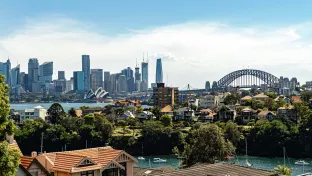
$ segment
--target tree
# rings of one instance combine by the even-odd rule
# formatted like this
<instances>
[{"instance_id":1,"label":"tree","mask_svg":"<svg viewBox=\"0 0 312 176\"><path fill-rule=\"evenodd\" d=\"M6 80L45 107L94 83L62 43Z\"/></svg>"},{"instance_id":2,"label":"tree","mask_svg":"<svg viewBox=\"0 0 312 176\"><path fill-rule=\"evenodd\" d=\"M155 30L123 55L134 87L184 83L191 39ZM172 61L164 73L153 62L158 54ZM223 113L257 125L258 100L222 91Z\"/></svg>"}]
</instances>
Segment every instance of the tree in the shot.
<instances>
[{"instance_id":1,"label":"tree","mask_svg":"<svg viewBox=\"0 0 312 176\"><path fill-rule=\"evenodd\" d=\"M228 121L225 126L224 131L225 135L225 139L226 139L230 140L233 144L237 144L240 141L241 133L239 132L237 124L233 123L232 121Z\"/></svg>"},{"instance_id":2,"label":"tree","mask_svg":"<svg viewBox=\"0 0 312 176\"><path fill-rule=\"evenodd\" d=\"M263 109L264 107L264 103L262 101L256 100L252 102L252 108L256 110L259 109Z\"/></svg>"},{"instance_id":3,"label":"tree","mask_svg":"<svg viewBox=\"0 0 312 176\"><path fill-rule=\"evenodd\" d=\"M68 111L69 116L73 117L77 117L76 112L77 111L73 108L70 108Z\"/></svg>"},{"instance_id":4,"label":"tree","mask_svg":"<svg viewBox=\"0 0 312 176\"><path fill-rule=\"evenodd\" d=\"M167 114L166 114L162 116L161 116L160 120L163 124L165 127L172 126L172 117Z\"/></svg>"},{"instance_id":5,"label":"tree","mask_svg":"<svg viewBox=\"0 0 312 176\"><path fill-rule=\"evenodd\" d=\"M50 121L50 123L54 124L56 123L65 116L65 113L63 108L59 103L56 103L52 104L50 108L49 108L47 112L49 121Z\"/></svg>"},{"instance_id":6,"label":"tree","mask_svg":"<svg viewBox=\"0 0 312 176\"><path fill-rule=\"evenodd\" d=\"M286 167L287 166L278 165L277 168L277 172L282 175L289 176L290 176L292 172L290 168Z\"/></svg>"},{"instance_id":7,"label":"tree","mask_svg":"<svg viewBox=\"0 0 312 176\"><path fill-rule=\"evenodd\" d=\"M225 156L234 154L235 148L230 141L226 141L223 134L221 129L217 126L213 124L208 124L206 125L202 125L199 129L191 131L190 138L190 142L185 147L183 154L185 158L184 162L187 166L191 166L197 163L215 163L215 160L222 160Z\"/></svg>"},{"instance_id":8,"label":"tree","mask_svg":"<svg viewBox=\"0 0 312 176\"><path fill-rule=\"evenodd\" d=\"M267 109L272 111L273 110L277 110L275 109L276 107L276 103L272 98L268 98L264 103L264 106L267 108L269 108Z\"/></svg>"},{"instance_id":9,"label":"tree","mask_svg":"<svg viewBox=\"0 0 312 176\"><path fill-rule=\"evenodd\" d=\"M239 97L233 94L229 94L231 95L226 96L224 100L224 103L227 105L232 105L236 104L239 100Z\"/></svg>"},{"instance_id":10,"label":"tree","mask_svg":"<svg viewBox=\"0 0 312 176\"><path fill-rule=\"evenodd\" d=\"M307 103L309 102L309 101L312 97L312 92L302 92L301 95L301 100L302 100Z\"/></svg>"},{"instance_id":11,"label":"tree","mask_svg":"<svg viewBox=\"0 0 312 176\"><path fill-rule=\"evenodd\" d=\"M244 90L241 92L241 96L244 97L250 95L249 91L245 90Z\"/></svg>"},{"instance_id":12,"label":"tree","mask_svg":"<svg viewBox=\"0 0 312 176\"><path fill-rule=\"evenodd\" d=\"M13 120L8 120L10 110L9 97L9 87L5 84L5 80L3 75L0 75L0 139L5 139L3 138L7 135L13 135L14 131L17 129L15 125ZM19 165L20 161L20 156L19 152L15 149L11 149L10 150L9 145L5 140L4 142L0 142L0 175L14 176L16 175L16 171Z\"/></svg>"},{"instance_id":13,"label":"tree","mask_svg":"<svg viewBox=\"0 0 312 176\"><path fill-rule=\"evenodd\" d=\"M159 107L155 106L151 109L151 111L155 116L157 120L159 120L161 116L161 111Z\"/></svg>"},{"instance_id":14,"label":"tree","mask_svg":"<svg viewBox=\"0 0 312 176\"><path fill-rule=\"evenodd\" d=\"M125 133L125 129L127 125L126 121L122 120L121 120L119 121L118 122L118 126L122 127L123 129L123 136Z\"/></svg>"},{"instance_id":15,"label":"tree","mask_svg":"<svg viewBox=\"0 0 312 176\"><path fill-rule=\"evenodd\" d=\"M80 111L81 109L82 111L86 109L89 109L89 106L84 106L80 107Z\"/></svg>"},{"instance_id":16,"label":"tree","mask_svg":"<svg viewBox=\"0 0 312 176\"><path fill-rule=\"evenodd\" d=\"M138 114L142 112L143 110L144 109L140 106L139 105L136 109L135 113Z\"/></svg>"}]
</instances>

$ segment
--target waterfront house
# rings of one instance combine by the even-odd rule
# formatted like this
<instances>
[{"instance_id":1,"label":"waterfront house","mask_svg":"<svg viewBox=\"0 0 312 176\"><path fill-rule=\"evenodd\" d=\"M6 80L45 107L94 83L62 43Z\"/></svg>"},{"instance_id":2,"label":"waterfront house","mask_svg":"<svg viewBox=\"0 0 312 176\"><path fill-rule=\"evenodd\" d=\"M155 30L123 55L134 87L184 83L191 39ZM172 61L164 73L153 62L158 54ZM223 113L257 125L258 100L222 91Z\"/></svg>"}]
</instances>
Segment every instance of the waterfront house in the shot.
<instances>
[{"instance_id":1,"label":"waterfront house","mask_svg":"<svg viewBox=\"0 0 312 176\"><path fill-rule=\"evenodd\" d=\"M18 110L15 111L15 114L16 116L19 115L19 122L17 122L15 123L22 124L25 119L33 119L33 120L38 118L42 118L44 121L47 116L47 109L46 109L41 106L37 106L32 109Z\"/></svg>"},{"instance_id":2,"label":"waterfront house","mask_svg":"<svg viewBox=\"0 0 312 176\"><path fill-rule=\"evenodd\" d=\"M120 100L113 102L115 108L116 107L134 107L141 106L141 104L139 100L133 100L128 99L124 100Z\"/></svg>"},{"instance_id":3,"label":"waterfront house","mask_svg":"<svg viewBox=\"0 0 312 176\"><path fill-rule=\"evenodd\" d=\"M240 105L244 106L245 105L247 104L245 103L251 103L252 101L252 97L250 96L244 96L246 97L242 97L240 100Z\"/></svg>"},{"instance_id":4,"label":"waterfront house","mask_svg":"<svg viewBox=\"0 0 312 176\"><path fill-rule=\"evenodd\" d=\"M278 173L271 171L249 167L245 167L243 166L226 163L207 164L203 163L201 164L195 164L195 165L188 168L175 170L176 171L166 172L162 174L156 174L159 176L278 176Z\"/></svg>"},{"instance_id":5,"label":"waterfront house","mask_svg":"<svg viewBox=\"0 0 312 176\"><path fill-rule=\"evenodd\" d=\"M276 118L276 116L272 111L264 110L258 113L258 119L263 119L272 120Z\"/></svg>"},{"instance_id":6,"label":"waterfront house","mask_svg":"<svg viewBox=\"0 0 312 176\"><path fill-rule=\"evenodd\" d=\"M139 117L140 122L142 122L146 120L155 120L156 118L152 112L148 111L143 111L137 114L138 119Z\"/></svg>"},{"instance_id":7,"label":"waterfront house","mask_svg":"<svg viewBox=\"0 0 312 176\"><path fill-rule=\"evenodd\" d=\"M240 113L239 112L238 117L239 121L243 123L244 124L248 123L249 120L254 119L255 119L257 114L256 115L256 111L248 107L243 109L242 109Z\"/></svg>"},{"instance_id":8,"label":"waterfront house","mask_svg":"<svg viewBox=\"0 0 312 176\"><path fill-rule=\"evenodd\" d=\"M136 159L124 151L122 150L116 150L111 147L107 146L108 147L102 147L60 152L44 153L37 156L36 158L49 172L55 176L118 176L133 176L133 168L136 162L138 162Z\"/></svg>"},{"instance_id":9,"label":"waterfront house","mask_svg":"<svg viewBox=\"0 0 312 176\"><path fill-rule=\"evenodd\" d=\"M252 101L260 101L265 102L269 97L266 95L262 93L260 94L258 94L252 97Z\"/></svg>"},{"instance_id":10,"label":"waterfront house","mask_svg":"<svg viewBox=\"0 0 312 176\"><path fill-rule=\"evenodd\" d=\"M277 116L285 117L297 122L298 122L297 116L297 112L294 106L290 105L286 105L286 106L278 108L277 111Z\"/></svg>"},{"instance_id":11,"label":"waterfront house","mask_svg":"<svg viewBox=\"0 0 312 176\"><path fill-rule=\"evenodd\" d=\"M166 115L166 114L172 117L173 115L173 110L172 106L168 105L162 108L161 109L160 111L161 115Z\"/></svg>"},{"instance_id":12,"label":"waterfront house","mask_svg":"<svg viewBox=\"0 0 312 176\"><path fill-rule=\"evenodd\" d=\"M216 113L210 109L202 109L201 111L200 109L200 114L198 118L198 121L201 122L213 122L214 118L216 117L217 113Z\"/></svg>"},{"instance_id":13,"label":"waterfront house","mask_svg":"<svg viewBox=\"0 0 312 176\"><path fill-rule=\"evenodd\" d=\"M181 108L174 110L174 115L173 120L176 121L193 121L195 116L194 114L194 110L190 109L192 108L186 107L182 107L184 108Z\"/></svg>"}]
</instances>

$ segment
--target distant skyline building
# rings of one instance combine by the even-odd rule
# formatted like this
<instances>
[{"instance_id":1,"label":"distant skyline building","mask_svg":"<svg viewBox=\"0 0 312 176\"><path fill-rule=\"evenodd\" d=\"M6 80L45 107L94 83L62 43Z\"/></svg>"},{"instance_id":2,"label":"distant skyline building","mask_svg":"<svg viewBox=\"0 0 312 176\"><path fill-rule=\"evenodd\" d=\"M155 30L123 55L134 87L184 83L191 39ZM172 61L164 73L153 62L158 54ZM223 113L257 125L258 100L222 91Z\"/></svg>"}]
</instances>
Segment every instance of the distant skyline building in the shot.
<instances>
[{"instance_id":1,"label":"distant skyline building","mask_svg":"<svg viewBox=\"0 0 312 176\"><path fill-rule=\"evenodd\" d=\"M113 93L117 92L117 74L110 74L110 90L111 92L109 93Z\"/></svg>"},{"instance_id":2,"label":"distant skyline building","mask_svg":"<svg viewBox=\"0 0 312 176\"><path fill-rule=\"evenodd\" d=\"M210 89L210 82L208 81L206 81L205 86L205 91L210 91L211 87Z\"/></svg>"},{"instance_id":3,"label":"distant skyline building","mask_svg":"<svg viewBox=\"0 0 312 176\"><path fill-rule=\"evenodd\" d=\"M140 67L139 69L138 65L136 65L135 70L135 91L140 91L141 89L141 80Z\"/></svg>"},{"instance_id":4,"label":"distant skyline building","mask_svg":"<svg viewBox=\"0 0 312 176\"><path fill-rule=\"evenodd\" d=\"M11 87L15 87L19 85L20 85L20 65L15 66L17 67L11 69Z\"/></svg>"},{"instance_id":5,"label":"distant skyline building","mask_svg":"<svg viewBox=\"0 0 312 176\"><path fill-rule=\"evenodd\" d=\"M149 81L148 76L148 64L147 60L146 63L143 58L143 62L141 64L142 80L141 84L140 88L141 86L141 91L145 91L148 90Z\"/></svg>"},{"instance_id":6,"label":"distant skyline building","mask_svg":"<svg viewBox=\"0 0 312 176\"><path fill-rule=\"evenodd\" d=\"M93 91L97 91L95 90L98 89L100 87L104 88L103 87L103 69L91 69L91 87Z\"/></svg>"},{"instance_id":7,"label":"distant skyline building","mask_svg":"<svg viewBox=\"0 0 312 176\"><path fill-rule=\"evenodd\" d=\"M30 58L28 64L28 81L27 90L32 91L32 87L33 83L34 83L38 82L39 78L39 74L38 76L39 70L38 71L39 67L39 64L37 58Z\"/></svg>"},{"instance_id":8,"label":"distant skyline building","mask_svg":"<svg viewBox=\"0 0 312 176\"><path fill-rule=\"evenodd\" d=\"M111 93L111 85L110 76L110 72L106 71L104 73L104 81L103 86L104 90L110 93Z\"/></svg>"},{"instance_id":9,"label":"distant skyline building","mask_svg":"<svg viewBox=\"0 0 312 176\"><path fill-rule=\"evenodd\" d=\"M20 83L21 87L25 90L26 88L25 85L26 87L28 80L27 82L28 76L28 75L24 73L26 72L20 72L20 77L19 75L20 79Z\"/></svg>"},{"instance_id":10,"label":"distant skyline building","mask_svg":"<svg viewBox=\"0 0 312 176\"><path fill-rule=\"evenodd\" d=\"M127 92L128 90L126 76L124 75L120 75L118 78L118 91L121 92Z\"/></svg>"},{"instance_id":11,"label":"distant skyline building","mask_svg":"<svg viewBox=\"0 0 312 176\"><path fill-rule=\"evenodd\" d=\"M58 80L66 80L65 77L65 71L58 71Z\"/></svg>"},{"instance_id":12,"label":"distant skyline building","mask_svg":"<svg viewBox=\"0 0 312 176\"><path fill-rule=\"evenodd\" d=\"M84 77L85 79L84 72L82 71L74 71L73 76L73 90L76 91L84 91L85 89L84 85L85 85Z\"/></svg>"},{"instance_id":13,"label":"distant skyline building","mask_svg":"<svg viewBox=\"0 0 312 176\"><path fill-rule=\"evenodd\" d=\"M163 77L162 62L160 57L158 60L157 58L156 67L156 83L163 83Z\"/></svg>"},{"instance_id":14,"label":"distant skyline building","mask_svg":"<svg viewBox=\"0 0 312 176\"><path fill-rule=\"evenodd\" d=\"M39 66L39 81L41 81L43 83L50 83L52 82L53 70L53 62L45 62Z\"/></svg>"},{"instance_id":15,"label":"distant skyline building","mask_svg":"<svg viewBox=\"0 0 312 176\"><path fill-rule=\"evenodd\" d=\"M122 70L121 73L123 76L124 74L126 78L127 90L125 91L130 92L134 91L134 80L133 71L130 67L126 67L128 68Z\"/></svg>"},{"instance_id":16,"label":"distant skyline building","mask_svg":"<svg viewBox=\"0 0 312 176\"><path fill-rule=\"evenodd\" d=\"M88 55L82 55L82 71L84 74L84 89L87 91L89 91L91 87L91 83L90 79L91 81L90 66L90 56Z\"/></svg>"}]
</instances>

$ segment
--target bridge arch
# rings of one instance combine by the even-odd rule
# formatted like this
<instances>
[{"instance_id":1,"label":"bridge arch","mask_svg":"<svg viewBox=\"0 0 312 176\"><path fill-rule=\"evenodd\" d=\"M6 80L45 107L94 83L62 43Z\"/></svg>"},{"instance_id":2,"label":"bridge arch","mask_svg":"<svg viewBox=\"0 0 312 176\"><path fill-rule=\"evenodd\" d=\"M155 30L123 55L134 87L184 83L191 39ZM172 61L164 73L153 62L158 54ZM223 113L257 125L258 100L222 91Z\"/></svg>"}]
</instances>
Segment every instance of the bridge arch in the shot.
<instances>
[{"instance_id":1,"label":"bridge arch","mask_svg":"<svg viewBox=\"0 0 312 176\"><path fill-rule=\"evenodd\" d=\"M217 83L218 87L219 88L223 88L229 86L231 83L240 78L241 79L240 81L252 82L252 80L248 80L248 79L252 79L252 77L256 77L257 78L270 87L274 87L275 84L279 82L279 78L271 74L264 71L251 69L241 69L243 70L238 70L230 73L221 78Z\"/></svg>"}]
</instances>

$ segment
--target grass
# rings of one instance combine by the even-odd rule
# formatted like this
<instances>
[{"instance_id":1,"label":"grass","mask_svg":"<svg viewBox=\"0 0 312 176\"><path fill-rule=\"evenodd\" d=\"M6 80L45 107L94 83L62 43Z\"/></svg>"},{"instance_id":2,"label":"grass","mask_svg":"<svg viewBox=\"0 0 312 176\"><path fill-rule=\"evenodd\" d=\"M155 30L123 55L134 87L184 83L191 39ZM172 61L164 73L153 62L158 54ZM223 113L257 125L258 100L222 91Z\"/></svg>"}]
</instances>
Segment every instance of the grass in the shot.
<instances>
[{"instance_id":1,"label":"grass","mask_svg":"<svg viewBox=\"0 0 312 176\"><path fill-rule=\"evenodd\" d=\"M129 129L128 125L125 129L125 132L124 129L121 127L117 127L113 132L113 136L128 136L126 137L134 136L138 137L142 135L141 132L143 130L139 129Z\"/></svg>"}]
</instances>

